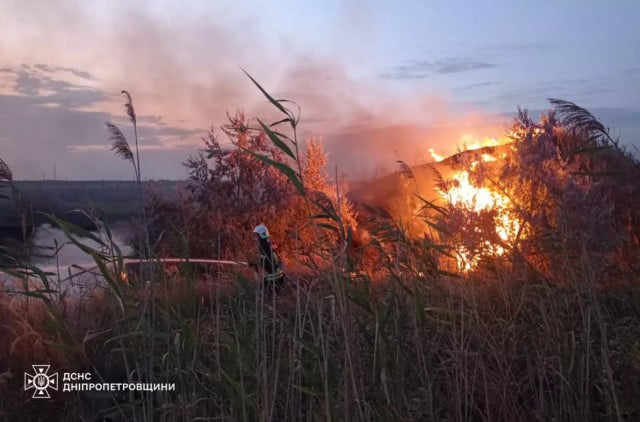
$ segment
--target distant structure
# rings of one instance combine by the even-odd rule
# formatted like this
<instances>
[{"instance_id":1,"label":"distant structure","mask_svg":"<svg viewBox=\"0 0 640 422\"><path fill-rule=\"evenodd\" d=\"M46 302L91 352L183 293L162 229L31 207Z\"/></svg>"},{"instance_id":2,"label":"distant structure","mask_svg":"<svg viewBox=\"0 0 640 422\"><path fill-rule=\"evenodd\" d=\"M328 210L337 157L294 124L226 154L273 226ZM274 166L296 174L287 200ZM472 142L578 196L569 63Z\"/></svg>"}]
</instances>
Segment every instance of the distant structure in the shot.
<instances>
[{"instance_id":1,"label":"distant structure","mask_svg":"<svg viewBox=\"0 0 640 422\"><path fill-rule=\"evenodd\" d=\"M53 161L52 170L52 179L49 180L57 180L57 174L56 163L57 162ZM48 180L47 177L46 173L44 170L42 173L42 179L43 181Z\"/></svg>"}]
</instances>

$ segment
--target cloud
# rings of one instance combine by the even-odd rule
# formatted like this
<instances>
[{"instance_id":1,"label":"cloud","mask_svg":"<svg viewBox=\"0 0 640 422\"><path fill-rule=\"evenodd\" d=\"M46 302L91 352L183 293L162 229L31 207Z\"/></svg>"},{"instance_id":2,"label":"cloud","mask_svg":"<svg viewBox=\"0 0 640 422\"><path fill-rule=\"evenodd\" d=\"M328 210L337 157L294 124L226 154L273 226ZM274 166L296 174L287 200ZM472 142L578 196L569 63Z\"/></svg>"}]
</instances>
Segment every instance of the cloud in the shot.
<instances>
[{"instance_id":1,"label":"cloud","mask_svg":"<svg viewBox=\"0 0 640 422\"><path fill-rule=\"evenodd\" d=\"M481 82L469 84L462 86L457 88L458 91L463 91L486 87L495 86L501 85L501 82L497 81L484 81L486 82Z\"/></svg>"},{"instance_id":2,"label":"cloud","mask_svg":"<svg viewBox=\"0 0 640 422\"><path fill-rule=\"evenodd\" d=\"M378 86L353 80L339 63L322 57L298 56L298 60L288 67L278 83L265 86L276 98L292 99L303 109L299 137L321 137L329 157L329 168L338 165L340 170L359 177L369 176L378 171L395 169L395 159L401 159L411 164L429 160L428 148L451 153L455 152L455 143L466 130L486 136L498 136L500 132L496 123L486 117L478 118L471 124L468 116L453 118L446 100L436 94L422 93L407 99L391 93ZM129 170L126 164L112 155L104 121L112 121L120 126L126 136L131 137L131 129L124 113L123 98L80 80L68 83L69 75L51 66L16 66L4 78L11 82L12 93L0 96L0 122L5 119L7 130L4 135L11 140L12 148L3 149L17 165L16 178L38 178L57 161L59 178L88 179L118 177ZM168 122L163 115L145 113L146 109L138 104L134 96L139 125L138 130L146 178L183 178L187 175L181 164L188 156L197 152L206 129ZM272 108L256 88L252 101L247 102L244 107L247 117L276 118ZM207 106L206 111L219 111L229 105L214 103ZM221 118L213 125L225 123ZM34 150L47 153L34 155ZM219 88L215 82L209 89ZM118 107L114 111L109 108L114 104ZM178 94L177 102L184 101Z\"/></svg>"},{"instance_id":3,"label":"cloud","mask_svg":"<svg viewBox=\"0 0 640 422\"><path fill-rule=\"evenodd\" d=\"M32 66L24 64L19 66L7 67L0 76L0 82L11 88L4 94L26 97L30 98L34 105L57 105L75 109L95 105L106 101L110 98L106 93L94 87L74 83L74 79L81 75L81 79L85 80L88 73L69 68L65 69L39 64ZM69 73L71 78L65 77Z\"/></svg>"},{"instance_id":4,"label":"cloud","mask_svg":"<svg viewBox=\"0 0 640 422\"><path fill-rule=\"evenodd\" d=\"M423 79L434 73L439 74L448 74L466 72L470 71L495 67L497 65L474 59L462 57L450 57L434 61L420 60L412 60L407 64L394 66L387 72L382 73L381 78L399 80Z\"/></svg>"},{"instance_id":5,"label":"cloud","mask_svg":"<svg viewBox=\"0 0 640 422\"><path fill-rule=\"evenodd\" d=\"M379 74L380 78L391 80L418 80L428 78L428 73L424 72L420 72L410 68L409 66L395 66L392 72L383 72Z\"/></svg>"},{"instance_id":6,"label":"cloud","mask_svg":"<svg viewBox=\"0 0 640 422\"><path fill-rule=\"evenodd\" d=\"M197 149L208 127L226 123L226 113L239 108L250 118L276 119L273 109L241 70L242 66L275 97L293 100L303 109L299 137L321 137L329 156L329 165L357 175L382 166L393 165L395 154L409 163L432 147L439 151L455 152L455 143L465 129L467 116L453 118L448 101L437 89L414 91L409 99L395 94L379 80L356 79L344 66L342 43L331 53L301 52L294 40L272 37L257 12L213 4L192 13L186 8L148 7L126 2L75 2L73 7L57 7L45 1L39 7L15 1L16 18L37 24L11 28L13 20L5 21L6 30L14 33L5 46L15 62L8 72L0 73L0 82L5 74L11 92L0 91L0 123L10 144L0 152L14 164L17 178L39 178L56 160L59 175L66 178L89 179L128 175L129 167L109 151L104 121L114 121L131 137L123 107L122 88L131 92L138 116L140 140L144 151L142 171L144 177L186 178L182 162ZM400 68L408 78L486 68L493 64L465 58L447 58L431 62L413 61ZM364 34L370 26L357 7L344 12L345 22L364 19L355 26ZM361 66L367 69L367 54L360 49ZM490 127L483 134L497 136L501 131Z\"/></svg>"},{"instance_id":7,"label":"cloud","mask_svg":"<svg viewBox=\"0 0 640 422\"><path fill-rule=\"evenodd\" d=\"M119 124L127 136L131 136L128 121L123 117L122 98L117 98L120 103L121 114L113 114L102 111L89 111L85 109L113 100L113 96L98 88L72 83L59 78L67 76L87 80L88 73L75 69L62 69L45 65L8 67L0 76L1 80L11 89L0 94L0 125L3 129L2 156L11 166L17 178L40 178L43 171L48 172L54 162L58 163L58 174L61 178L78 179L106 178L125 173L128 169L108 151L110 146L104 122L113 121ZM149 149L177 158L172 166L156 167L177 178L183 161L196 144L196 139L202 130L168 126L160 117L143 115L139 117L139 130L142 149ZM158 177L163 174L150 168L147 177Z\"/></svg>"}]
</instances>

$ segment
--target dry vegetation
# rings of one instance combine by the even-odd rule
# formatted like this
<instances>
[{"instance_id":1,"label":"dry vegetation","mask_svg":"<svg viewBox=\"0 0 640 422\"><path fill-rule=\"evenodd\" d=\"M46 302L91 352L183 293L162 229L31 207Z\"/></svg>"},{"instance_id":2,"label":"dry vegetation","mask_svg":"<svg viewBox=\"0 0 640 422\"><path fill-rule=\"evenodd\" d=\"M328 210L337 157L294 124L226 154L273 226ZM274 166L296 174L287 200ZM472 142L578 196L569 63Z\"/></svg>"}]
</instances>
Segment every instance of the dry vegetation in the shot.
<instances>
[{"instance_id":1,"label":"dry vegetation","mask_svg":"<svg viewBox=\"0 0 640 422\"><path fill-rule=\"evenodd\" d=\"M280 125L251 127L239 112L224 129L236 147L225 151L212 131L201 154L188 162L193 187L176 204L151 196L142 215L151 233L139 249L153 256L166 253L239 259L254 248L249 229L264 218L289 259L291 285L285 296L266 300L251 274L194 274L187 265L177 273L162 273L148 286L122 280L122 257L106 232L103 251L87 250L102 267L106 287L84 301L55 297L44 291L20 295L0 294L0 420L90 420L107 415L113 420L168 421L225 420L261 421L314 420L563 421L638 420L640 416L640 329L638 176L640 164L609 138L607 132L588 112L570 103L554 101L555 111L535 122L522 112L511 130L514 142L501 167L468 169L472 180L508 195L521 228L508 242L495 237L496 213L422 202L415 216L433 231L416 237L404 221L375 217L356 223L355 208L322 172L326 163L320 144L308 143L307 156L295 136L298 116L264 93L285 118ZM176 383L176 390L114 400L85 394L58 393L46 405L33 402L21 389L23 370L36 361L49 363L58 370L90 370L108 379ZM463 246L480 258L471 272L452 273L455 251ZM135 164L134 155L124 137L116 139L119 155ZM500 243L502 255L486 254L485 241ZM60 222L70 238L80 242L80 229ZM40 285L55 291L58 286L41 273ZM412 179L412 169L403 166L404 182ZM287 125L292 135L286 137L279 128ZM364 275L357 279L347 276L359 271ZM128 96L128 115L135 116Z\"/></svg>"}]
</instances>

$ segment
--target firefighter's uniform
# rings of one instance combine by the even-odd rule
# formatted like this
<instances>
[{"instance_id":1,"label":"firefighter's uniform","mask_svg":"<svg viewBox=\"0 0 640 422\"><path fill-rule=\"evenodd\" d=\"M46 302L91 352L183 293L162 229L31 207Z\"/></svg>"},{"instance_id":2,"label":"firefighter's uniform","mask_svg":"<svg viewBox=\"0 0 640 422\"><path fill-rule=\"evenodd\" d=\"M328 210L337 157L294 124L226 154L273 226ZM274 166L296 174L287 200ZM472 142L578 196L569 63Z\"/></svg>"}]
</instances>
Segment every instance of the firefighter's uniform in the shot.
<instances>
[{"instance_id":1,"label":"firefighter's uniform","mask_svg":"<svg viewBox=\"0 0 640 422\"><path fill-rule=\"evenodd\" d=\"M267 290L274 289L278 294L281 289L284 279L284 275L280 259L274 251L272 247L269 233L267 228L263 223L254 228L253 232L257 234L258 240L258 247L260 254L260 266L264 271L264 283Z\"/></svg>"}]
</instances>

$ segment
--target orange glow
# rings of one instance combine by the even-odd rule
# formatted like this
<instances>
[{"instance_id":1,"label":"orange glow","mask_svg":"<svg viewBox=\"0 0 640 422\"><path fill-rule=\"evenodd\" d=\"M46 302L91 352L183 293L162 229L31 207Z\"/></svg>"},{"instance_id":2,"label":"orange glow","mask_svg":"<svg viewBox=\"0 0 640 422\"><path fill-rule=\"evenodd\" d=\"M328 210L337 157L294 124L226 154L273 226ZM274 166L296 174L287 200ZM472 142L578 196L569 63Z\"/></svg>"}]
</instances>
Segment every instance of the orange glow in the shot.
<instances>
[{"instance_id":1,"label":"orange glow","mask_svg":"<svg viewBox=\"0 0 640 422\"><path fill-rule=\"evenodd\" d=\"M448 202L455 206L463 206L472 209L477 212L488 209L495 208L503 208L508 198L494 192L487 188L474 186L469 180L469 173L466 171L460 171L451 178L457 182L456 186L448 190L446 194Z\"/></svg>"},{"instance_id":2,"label":"orange glow","mask_svg":"<svg viewBox=\"0 0 640 422\"><path fill-rule=\"evenodd\" d=\"M460 141L462 144L462 150L476 150L484 147L488 147L497 146L504 143L509 142L509 140L505 139L498 140L498 139L490 137L486 137L481 140L475 139L472 135L467 133L460 137Z\"/></svg>"},{"instance_id":3,"label":"orange glow","mask_svg":"<svg viewBox=\"0 0 640 422\"><path fill-rule=\"evenodd\" d=\"M493 147L506 144L512 142L512 139L508 136L500 138L486 137L482 139L478 139L469 133L465 133L459 138L458 151L467 151L476 150L487 147ZM435 162L440 162L446 159L446 156L436 153L433 148L429 148L428 151ZM488 154L482 154L482 161L487 162L492 161L496 161L496 158Z\"/></svg>"},{"instance_id":4,"label":"orange glow","mask_svg":"<svg viewBox=\"0 0 640 422\"><path fill-rule=\"evenodd\" d=\"M438 154L436 153L435 152L433 148L429 148L429 150L428 150L434 160L434 161L439 162L445 159L447 157Z\"/></svg>"},{"instance_id":5,"label":"orange glow","mask_svg":"<svg viewBox=\"0 0 640 422\"><path fill-rule=\"evenodd\" d=\"M438 189L439 194L453 207L477 213L484 211L492 210L496 212L495 225L495 230L500 239L507 244L514 240L520 228L520 224L513 216L513 210L510 200L502 194L485 186L477 186L471 182L469 171L474 171L480 162L495 162L499 159L488 153L482 153L478 159L468 164L469 168L458 171L446 181L448 188L444 191ZM480 256L475 256L463 246L457 246L456 251L458 256L457 261L459 270L465 272L475 269ZM506 251L502 246L486 241L482 244L483 253L495 256L503 255ZM476 147L479 143L473 145L467 149L477 149L484 146L495 146L501 143L495 139L489 138L484 145Z\"/></svg>"}]
</instances>

